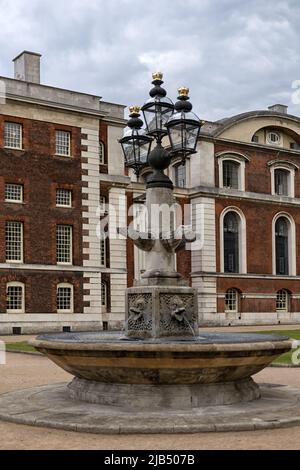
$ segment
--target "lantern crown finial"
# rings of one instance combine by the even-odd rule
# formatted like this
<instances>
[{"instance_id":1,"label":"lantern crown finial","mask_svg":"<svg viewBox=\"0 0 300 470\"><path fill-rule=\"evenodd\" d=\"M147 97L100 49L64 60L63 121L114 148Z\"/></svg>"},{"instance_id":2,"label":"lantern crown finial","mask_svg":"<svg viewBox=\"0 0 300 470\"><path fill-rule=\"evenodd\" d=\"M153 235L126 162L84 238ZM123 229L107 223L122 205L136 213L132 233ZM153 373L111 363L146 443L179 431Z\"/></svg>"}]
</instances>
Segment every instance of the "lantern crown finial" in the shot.
<instances>
[{"instance_id":1,"label":"lantern crown finial","mask_svg":"<svg viewBox=\"0 0 300 470\"><path fill-rule=\"evenodd\" d=\"M137 105L133 105L129 107L130 116L132 117L137 116L141 115L140 114L141 107Z\"/></svg>"},{"instance_id":2,"label":"lantern crown finial","mask_svg":"<svg viewBox=\"0 0 300 470\"><path fill-rule=\"evenodd\" d=\"M158 81L156 80L162 81L163 79L163 73L161 72L154 72L152 75L153 81Z\"/></svg>"},{"instance_id":3,"label":"lantern crown finial","mask_svg":"<svg viewBox=\"0 0 300 470\"><path fill-rule=\"evenodd\" d=\"M178 88L178 91L179 97L188 97L189 94L189 90L190 91L188 87L183 87L185 86Z\"/></svg>"}]
</instances>

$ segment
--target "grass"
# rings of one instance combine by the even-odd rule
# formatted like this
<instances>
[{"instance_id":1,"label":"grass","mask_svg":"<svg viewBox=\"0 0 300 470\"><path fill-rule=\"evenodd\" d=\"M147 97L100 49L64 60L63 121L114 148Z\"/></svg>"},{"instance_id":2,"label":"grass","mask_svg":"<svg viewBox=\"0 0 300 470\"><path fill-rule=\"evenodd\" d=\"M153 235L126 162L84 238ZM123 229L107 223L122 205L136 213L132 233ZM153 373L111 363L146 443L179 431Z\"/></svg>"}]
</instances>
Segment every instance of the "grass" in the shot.
<instances>
[{"instance_id":1,"label":"grass","mask_svg":"<svg viewBox=\"0 0 300 470\"><path fill-rule=\"evenodd\" d=\"M300 341L300 330L269 330L265 331L260 331L256 333L271 334L276 335L287 336L296 340ZM277 358L274 362L274 364L282 364L291 365L292 363L292 355L295 350L292 350L286 353L285 353Z\"/></svg>"},{"instance_id":2,"label":"grass","mask_svg":"<svg viewBox=\"0 0 300 470\"><path fill-rule=\"evenodd\" d=\"M37 352L35 348L34 347L29 345L27 341L23 341L25 342L7 343L6 344L6 349L7 351L16 352Z\"/></svg>"}]
</instances>

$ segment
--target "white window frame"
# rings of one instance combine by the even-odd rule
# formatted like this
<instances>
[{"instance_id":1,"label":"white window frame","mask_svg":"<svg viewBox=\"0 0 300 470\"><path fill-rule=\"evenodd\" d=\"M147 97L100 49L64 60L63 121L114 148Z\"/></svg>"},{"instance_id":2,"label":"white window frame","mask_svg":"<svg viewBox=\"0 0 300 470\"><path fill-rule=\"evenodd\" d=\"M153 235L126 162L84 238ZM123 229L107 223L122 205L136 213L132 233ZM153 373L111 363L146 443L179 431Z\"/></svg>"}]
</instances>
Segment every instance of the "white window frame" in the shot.
<instances>
[{"instance_id":1,"label":"white window frame","mask_svg":"<svg viewBox=\"0 0 300 470\"><path fill-rule=\"evenodd\" d=\"M71 144L72 138L71 133L72 132L59 129L56 129L55 134L55 155L58 156L67 157L71 157ZM59 146L58 143L58 135L59 133L68 135L68 153L59 153L57 150Z\"/></svg>"},{"instance_id":2,"label":"white window frame","mask_svg":"<svg viewBox=\"0 0 300 470\"><path fill-rule=\"evenodd\" d=\"M106 308L107 308L108 300L108 289L107 282L103 281L101 281L101 307ZM105 299L105 303L103 303L103 298Z\"/></svg>"},{"instance_id":3,"label":"white window frame","mask_svg":"<svg viewBox=\"0 0 300 470\"><path fill-rule=\"evenodd\" d=\"M228 212L235 212L239 217L239 273L235 274L247 274L247 233L246 220L244 215L242 211L238 208L233 206L229 206L223 210L220 216L220 269L221 272L224 273L224 218ZM234 273L231 273L232 276Z\"/></svg>"},{"instance_id":4,"label":"white window frame","mask_svg":"<svg viewBox=\"0 0 300 470\"><path fill-rule=\"evenodd\" d=\"M266 143L271 146L278 147L282 147L283 145L283 139L282 135L279 131L275 130L267 130L266 133ZM279 138L278 142L273 142L270 137L271 134L277 135Z\"/></svg>"},{"instance_id":5,"label":"white window frame","mask_svg":"<svg viewBox=\"0 0 300 470\"><path fill-rule=\"evenodd\" d=\"M6 263L13 264L23 264L24 260L24 223L19 221L17 221L7 220L5 223L5 253L7 252L6 247L6 242L7 244L6 237L6 224L9 223L16 223L20 225L21 229L20 234L21 232L21 246L20 244L21 259L19 260L11 260L6 258Z\"/></svg>"},{"instance_id":6,"label":"white window frame","mask_svg":"<svg viewBox=\"0 0 300 470\"><path fill-rule=\"evenodd\" d=\"M5 202L7 202L17 204L23 203L24 197L23 192L24 194L24 189L22 184L12 183L5 183ZM8 186L15 186L19 188L20 188L20 192L21 198L17 200L18 199L10 199L6 197L6 191Z\"/></svg>"},{"instance_id":7,"label":"white window frame","mask_svg":"<svg viewBox=\"0 0 300 470\"><path fill-rule=\"evenodd\" d=\"M191 160L187 159L184 166L185 168L185 186L177 186L176 183L176 168L182 164L181 160L175 160L170 169L171 170L169 174L174 183L175 188L178 190L189 188L190 181L189 174L190 165L190 161Z\"/></svg>"},{"instance_id":8,"label":"white window frame","mask_svg":"<svg viewBox=\"0 0 300 470\"><path fill-rule=\"evenodd\" d=\"M74 313L74 288L73 284L67 283L58 283L56 287L56 303L57 301L58 292L59 288L67 288L71 289L71 302L70 309L58 309L58 304L57 307L57 313L59 314L63 314Z\"/></svg>"},{"instance_id":9,"label":"white window frame","mask_svg":"<svg viewBox=\"0 0 300 470\"><path fill-rule=\"evenodd\" d=\"M295 172L300 168L292 162L286 161L272 161L267 164L270 168L271 178L271 195L279 197L295 197ZM281 196L277 194L276 195L275 186L275 170L276 170L279 169L289 171L288 186L288 195L286 196Z\"/></svg>"},{"instance_id":10,"label":"white window frame","mask_svg":"<svg viewBox=\"0 0 300 470\"><path fill-rule=\"evenodd\" d=\"M285 289L281 289L276 292L276 312L279 313L285 313L289 312L290 308L290 296L289 292ZM285 308L278 308L277 305L278 300L278 296L282 291L285 295L285 302L286 304Z\"/></svg>"},{"instance_id":11,"label":"white window frame","mask_svg":"<svg viewBox=\"0 0 300 470\"><path fill-rule=\"evenodd\" d=\"M105 268L107 265L106 256L107 258L107 252L106 239L100 237L99 241L100 243L100 265Z\"/></svg>"},{"instance_id":12,"label":"white window frame","mask_svg":"<svg viewBox=\"0 0 300 470\"><path fill-rule=\"evenodd\" d=\"M22 124L9 121L5 121L4 126L4 147L8 149L13 149L22 150L23 148L23 126ZM12 146L6 145L5 138L6 125L13 125L17 126L20 130L20 145L18 146Z\"/></svg>"},{"instance_id":13,"label":"white window frame","mask_svg":"<svg viewBox=\"0 0 300 470\"><path fill-rule=\"evenodd\" d=\"M288 234L289 266L289 276L296 276L296 261L297 263L296 254L296 228L294 220L290 214L283 212L279 212L281 213L276 214L272 222L272 259L273 275L278 276L282 276L276 273L276 234L275 229L277 220L282 217L286 218L288 222Z\"/></svg>"},{"instance_id":14,"label":"white window frame","mask_svg":"<svg viewBox=\"0 0 300 470\"><path fill-rule=\"evenodd\" d=\"M72 265L73 263L73 226L66 224L57 224L56 229L56 251L57 261L57 265ZM68 262L58 261L58 250L57 235L57 231L59 226L68 227L70 227L71 236L70 237L70 261Z\"/></svg>"},{"instance_id":15,"label":"white window frame","mask_svg":"<svg viewBox=\"0 0 300 470\"><path fill-rule=\"evenodd\" d=\"M219 187L231 191L245 191L245 176L246 162L248 162L251 160L247 156L239 153L231 152L222 152L215 155L218 159L219 173ZM223 182L223 161L232 161L239 164L238 183L238 189L234 188L230 188L224 187Z\"/></svg>"},{"instance_id":16,"label":"white window frame","mask_svg":"<svg viewBox=\"0 0 300 470\"><path fill-rule=\"evenodd\" d=\"M99 143L99 163L100 165L104 165L105 163L105 146L103 142L101 140Z\"/></svg>"},{"instance_id":17,"label":"white window frame","mask_svg":"<svg viewBox=\"0 0 300 470\"><path fill-rule=\"evenodd\" d=\"M225 292L224 299L224 307L225 313L238 313L239 307L239 294L238 290L234 288L230 288ZM227 309L226 306L226 295L230 292L234 292L235 296L235 309Z\"/></svg>"},{"instance_id":18,"label":"white window frame","mask_svg":"<svg viewBox=\"0 0 300 470\"><path fill-rule=\"evenodd\" d=\"M6 296L8 296L8 291L9 287L21 287L22 289L22 305L21 309L14 310L10 309L6 309L6 313L9 314L21 314L25 313L25 287L24 283L13 281L15 282L10 282L6 284Z\"/></svg>"},{"instance_id":19,"label":"white window frame","mask_svg":"<svg viewBox=\"0 0 300 470\"><path fill-rule=\"evenodd\" d=\"M100 213L102 215L106 213L107 212L106 208L107 204L107 198L104 196L100 195L99 199Z\"/></svg>"},{"instance_id":20,"label":"white window frame","mask_svg":"<svg viewBox=\"0 0 300 470\"><path fill-rule=\"evenodd\" d=\"M57 188L56 191L56 207L65 208L72 208L72 201L73 199L72 194L72 190L63 188ZM57 201L57 196L59 191L64 191L68 192L70 196L70 200L69 204L58 204Z\"/></svg>"}]
</instances>

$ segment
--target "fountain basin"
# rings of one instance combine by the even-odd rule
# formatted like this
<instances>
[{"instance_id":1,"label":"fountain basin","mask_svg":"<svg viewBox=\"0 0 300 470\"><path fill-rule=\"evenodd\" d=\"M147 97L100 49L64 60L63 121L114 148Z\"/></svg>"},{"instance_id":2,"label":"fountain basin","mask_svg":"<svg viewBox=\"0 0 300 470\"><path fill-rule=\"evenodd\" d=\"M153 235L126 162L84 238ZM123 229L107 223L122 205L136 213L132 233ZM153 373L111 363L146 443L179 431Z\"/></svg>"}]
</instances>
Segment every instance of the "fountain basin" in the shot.
<instances>
[{"instance_id":1,"label":"fountain basin","mask_svg":"<svg viewBox=\"0 0 300 470\"><path fill-rule=\"evenodd\" d=\"M76 377L69 386L69 393L73 399L122 407L145 408L175 408L182 409L212 405L221 405L253 400L260 397L259 388L251 377L270 364L275 358L291 349L292 341L288 338L275 335L218 333L204 333L193 339L163 339L135 340L124 338L118 333L63 333L40 336L31 342L33 346L66 371Z\"/></svg>"}]
</instances>

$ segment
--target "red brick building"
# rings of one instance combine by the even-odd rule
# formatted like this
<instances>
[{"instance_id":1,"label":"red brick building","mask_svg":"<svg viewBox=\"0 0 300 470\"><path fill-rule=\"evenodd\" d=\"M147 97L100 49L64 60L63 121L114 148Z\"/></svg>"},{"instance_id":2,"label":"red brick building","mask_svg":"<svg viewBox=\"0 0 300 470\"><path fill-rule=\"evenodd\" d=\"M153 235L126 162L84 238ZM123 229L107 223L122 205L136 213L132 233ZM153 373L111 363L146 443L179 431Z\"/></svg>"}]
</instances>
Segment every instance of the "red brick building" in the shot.
<instances>
[{"instance_id":1,"label":"red brick building","mask_svg":"<svg viewBox=\"0 0 300 470\"><path fill-rule=\"evenodd\" d=\"M197 154L190 157L185 167L175 160L168 172L175 183L178 201L191 206L194 224L196 211L203 211L203 247L177 253L177 268L199 291L200 323L218 325L293 323L300 321L300 246L299 242L300 224L300 118L287 114L287 108L282 105L275 105L264 111L249 112L216 122L207 122L202 129ZM135 251L135 266L132 277L138 278L143 264L142 256ZM138 202L143 186L135 181L130 188ZM144 176L148 173L149 169L145 169Z\"/></svg>"},{"instance_id":2,"label":"red brick building","mask_svg":"<svg viewBox=\"0 0 300 470\"><path fill-rule=\"evenodd\" d=\"M40 54L25 52L15 59L15 79L0 77L0 91L5 90L4 96L0 95L0 334L66 330L119 328L123 325L125 308L125 288L139 279L144 266L144 254L122 237L111 236L106 240L99 239L99 220L107 219L111 235L114 226L124 226L132 221L142 229L143 219L134 217L142 211L145 189L145 184L125 175L123 158L118 139L124 134L123 106L103 101L101 97L40 85ZM177 254L176 258L177 268L199 292L199 319L201 324L214 325L294 323L300 321L300 246L298 241L300 229L300 118L288 114L285 106L276 105L265 111L254 111L216 122L207 122L202 129L197 153L191 156L184 167L175 159L168 171L175 184L175 195L181 207L188 207L194 227L200 216L201 243ZM129 219L118 203L127 197L127 206L135 206ZM145 168L142 176L146 180L149 169ZM116 210L107 212L107 203Z\"/></svg>"},{"instance_id":3,"label":"red brick building","mask_svg":"<svg viewBox=\"0 0 300 470\"><path fill-rule=\"evenodd\" d=\"M99 240L97 229L100 218L105 215L105 203L114 200L116 191L123 192L125 180L123 162L117 141L122 134L124 125L123 106L102 101L100 97L51 87L40 84L40 55L26 51L15 59L15 79L0 77L1 90L6 90L0 101L0 333L29 333L41 331L99 329L119 325L123 317L124 308L119 302L126 283L126 263L115 263L116 258L122 250L121 242L115 241L111 243ZM110 294L112 288L114 296Z\"/></svg>"}]
</instances>

